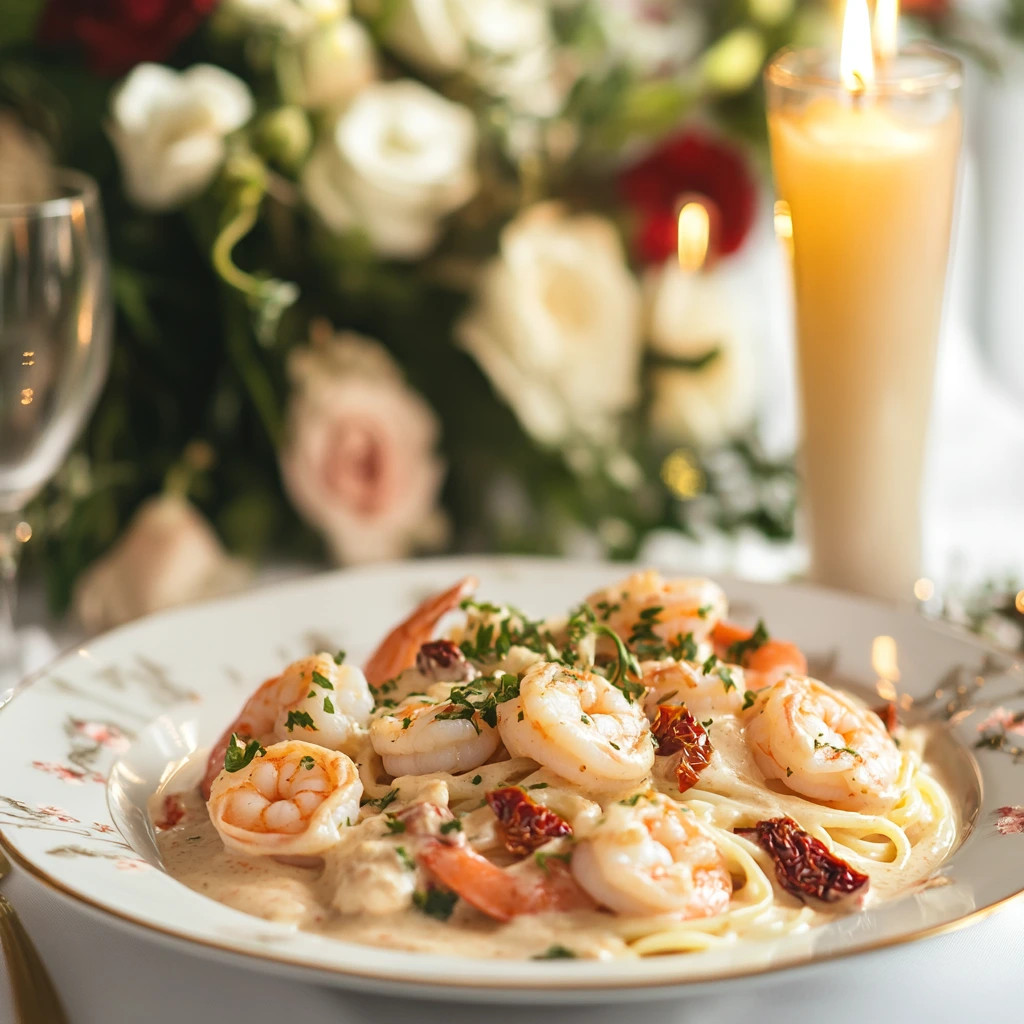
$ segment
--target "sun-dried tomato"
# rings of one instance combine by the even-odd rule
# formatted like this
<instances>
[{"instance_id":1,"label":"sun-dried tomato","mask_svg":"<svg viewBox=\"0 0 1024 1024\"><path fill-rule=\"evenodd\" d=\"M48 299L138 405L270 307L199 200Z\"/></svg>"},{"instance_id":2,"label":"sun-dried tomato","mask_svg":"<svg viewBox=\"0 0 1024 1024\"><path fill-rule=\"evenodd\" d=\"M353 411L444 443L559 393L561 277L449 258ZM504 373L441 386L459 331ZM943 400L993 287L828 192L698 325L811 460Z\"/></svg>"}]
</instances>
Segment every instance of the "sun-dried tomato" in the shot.
<instances>
[{"instance_id":1,"label":"sun-dried tomato","mask_svg":"<svg viewBox=\"0 0 1024 1024\"><path fill-rule=\"evenodd\" d=\"M556 813L537 803L520 787L505 787L486 793L487 802L498 819L498 832L505 846L511 853L522 856L529 854L552 839L573 834L571 826Z\"/></svg>"},{"instance_id":2,"label":"sun-dried tomato","mask_svg":"<svg viewBox=\"0 0 1024 1024\"><path fill-rule=\"evenodd\" d=\"M657 755L681 754L676 773L680 792L684 792L697 783L699 775L710 762L713 749L708 733L683 705L658 705L658 712L652 727L652 733L658 741Z\"/></svg>"},{"instance_id":3,"label":"sun-dried tomato","mask_svg":"<svg viewBox=\"0 0 1024 1024\"><path fill-rule=\"evenodd\" d=\"M888 702L873 709L874 711L882 721L890 735L894 734L900 725L899 720L898 711L895 703Z\"/></svg>"},{"instance_id":4,"label":"sun-dried tomato","mask_svg":"<svg viewBox=\"0 0 1024 1024\"><path fill-rule=\"evenodd\" d=\"M470 680L474 676L474 671L461 650L450 640L438 640L424 643L420 648L416 658L416 668L423 676L438 682L461 682Z\"/></svg>"},{"instance_id":5,"label":"sun-dried tomato","mask_svg":"<svg viewBox=\"0 0 1024 1024\"><path fill-rule=\"evenodd\" d=\"M824 844L800 828L789 816L759 821L753 828L738 828L734 830L737 834L753 836L760 846L770 855L776 866L776 876L781 886L788 892L805 902L815 900L831 904L852 898L859 900L867 891L870 877L855 870L846 862L830 853Z\"/></svg>"}]
</instances>

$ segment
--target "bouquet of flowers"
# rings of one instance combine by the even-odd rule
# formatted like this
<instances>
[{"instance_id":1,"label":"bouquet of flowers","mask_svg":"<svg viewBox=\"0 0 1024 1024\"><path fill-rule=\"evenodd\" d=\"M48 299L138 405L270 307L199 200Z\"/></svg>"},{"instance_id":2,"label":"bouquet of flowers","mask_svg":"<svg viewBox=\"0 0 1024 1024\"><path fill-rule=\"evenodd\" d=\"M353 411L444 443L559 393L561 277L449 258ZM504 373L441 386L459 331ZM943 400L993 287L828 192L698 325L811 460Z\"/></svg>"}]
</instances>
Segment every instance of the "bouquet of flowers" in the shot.
<instances>
[{"instance_id":1,"label":"bouquet of flowers","mask_svg":"<svg viewBox=\"0 0 1024 1024\"><path fill-rule=\"evenodd\" d=\"M653 531L751 528L774 538L791 534L794 502L792 468L763 457L752 432L756 391L750 324L718 268L682 273L676 260L676 220L683 197L696 195L714 214L713 254L724 267L743 246L755 216L762 125L760 71L768 54L795 37L813 35L825 11L795 0L351 0L20 0L0 28L0 102L17 116L0 119L0 160L31 180L45 144L56 160L88 170L101 182L110 236L118 326L111 376L83 442L31 515L55 603L67 603L80 572L116 541L114 553L90 575L82 607L95 624L116 620L117 560L182 543L209 583L225 569L219 543L249 560L271 550L354 563L443 548L633 555Z\"/></svg>"}]
</instances>

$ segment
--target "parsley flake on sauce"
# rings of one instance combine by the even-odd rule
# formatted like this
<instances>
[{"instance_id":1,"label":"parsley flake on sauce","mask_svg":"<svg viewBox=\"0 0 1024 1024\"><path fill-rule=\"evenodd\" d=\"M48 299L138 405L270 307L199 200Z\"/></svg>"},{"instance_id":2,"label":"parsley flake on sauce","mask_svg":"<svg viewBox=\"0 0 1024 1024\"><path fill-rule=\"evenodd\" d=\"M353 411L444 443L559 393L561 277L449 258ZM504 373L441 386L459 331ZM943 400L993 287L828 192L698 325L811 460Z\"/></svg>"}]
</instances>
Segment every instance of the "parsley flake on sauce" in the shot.
<instances>
[{"instance_id":1,"label":"parsley flake on sauce","mask_svg":"<svg viewBox=\"0 0 1024 1024\"><path fill-rule=\"evenodd\" d=\"M447 921L451 916L458 898L456 893L437 888L431 888L425 891L416 890L413 894L413 904L425 914L442 921Z\"/></svg>"},{"instance_id":2,"label":"parsley flake on sauce","mask_svg":"<svg viewBox=\"0 0 1024 1024\"><path fill-rule=\"evenodd\" d=\"M559 944L555 944L550 946L542 953L531 958L534 960L577 959L577 954L565 946Z\"/></svg>"}]
</instances>

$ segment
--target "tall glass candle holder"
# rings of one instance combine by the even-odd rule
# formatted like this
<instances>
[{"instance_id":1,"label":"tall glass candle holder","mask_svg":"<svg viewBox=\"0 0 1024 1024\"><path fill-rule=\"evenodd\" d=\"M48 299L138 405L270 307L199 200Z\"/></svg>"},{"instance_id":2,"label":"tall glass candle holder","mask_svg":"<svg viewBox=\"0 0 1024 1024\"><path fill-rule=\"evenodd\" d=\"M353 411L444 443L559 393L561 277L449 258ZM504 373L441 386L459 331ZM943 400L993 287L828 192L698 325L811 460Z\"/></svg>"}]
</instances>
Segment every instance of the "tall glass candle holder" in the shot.
<instances>
[{"instance_id":1,"label":"tall glass candle holder","mask_svg":"<svg viewBox=\"0 0 1024 1024\"><path fill-rule=\"evenodd\" d=\"M866 71L850 70L844 43L843 59L820 51L785 51L767 68L768 118L776 190L790 218L803 436L802 465L805 520L810 533L812 576L819 582L888 599L910 600L921 569L921 484L961 141L961 62L934 48L912 48L875 65L868 45Z\"/></svg>"}]
</instances>

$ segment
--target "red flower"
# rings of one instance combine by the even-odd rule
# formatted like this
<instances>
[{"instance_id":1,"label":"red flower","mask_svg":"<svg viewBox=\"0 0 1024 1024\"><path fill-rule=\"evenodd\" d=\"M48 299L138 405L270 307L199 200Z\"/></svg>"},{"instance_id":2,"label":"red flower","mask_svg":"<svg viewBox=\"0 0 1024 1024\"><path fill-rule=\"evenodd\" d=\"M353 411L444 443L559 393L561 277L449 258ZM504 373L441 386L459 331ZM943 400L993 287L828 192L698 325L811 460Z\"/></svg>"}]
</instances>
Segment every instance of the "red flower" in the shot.
<instances>
[{"instance_id":1,"label":"red flower","mask_svg":"<svg viewBox=\"0 0 1024 1024\"><path fill-rule=\"evenodd\" d=\"M638 258L643 262L661 262L676 251L678 206L680 198L689 192L703 195L714 201L720 215L717 248L719 255L729 255L741 246L752 224L756 206L756 187L742 153L735 147L703 132L689 131L668 140L620 176L619 185L622 196L638 215L639 225L635 241Z\"/></svg>"},{"instance_id":2,"label":"red flower","mask_svg":"<svg viewBox=\"0 0 1024 1024\"><path fill-rule=\"evenodd\" d=\"M216 0L49 0L38 25L37 34L40 43L52 46L73 46L84 51L90 69L101 76L118 76L142 61L161 62L171 55L178 44L191 34L215 6Z\"/></svg>"},{"instance_id":3,"label":"red flower","mask_svg":"<svg viewBox=\"0 0 1024 1024\"><path fill-rule=\"evenodd\" d=\"M903 13L919 15L926 18L939 19L949 12L950 0L904 0L900 7Z\"/></svg>"}]
</instances>

